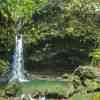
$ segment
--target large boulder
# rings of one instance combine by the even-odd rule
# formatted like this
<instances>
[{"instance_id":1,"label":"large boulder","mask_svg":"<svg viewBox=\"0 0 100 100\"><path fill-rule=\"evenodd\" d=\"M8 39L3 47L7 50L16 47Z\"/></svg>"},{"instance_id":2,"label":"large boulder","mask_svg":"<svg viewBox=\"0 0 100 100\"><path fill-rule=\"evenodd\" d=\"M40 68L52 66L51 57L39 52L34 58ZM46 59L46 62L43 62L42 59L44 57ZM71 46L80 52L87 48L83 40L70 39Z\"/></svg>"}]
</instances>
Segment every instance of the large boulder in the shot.
<instances>
[{"instance_id":1,"label":"large boulder","mask_svg":"<svg viewBox=\"0 0 100 100\"><path fill-rule=\"evenodd\" d=\"M95 79L96 77L96 68L91 66L79 66L77 70L76 69L75 74L79 76L80 77L82 77L90 79Z\"/></svg>"}]
</instances>

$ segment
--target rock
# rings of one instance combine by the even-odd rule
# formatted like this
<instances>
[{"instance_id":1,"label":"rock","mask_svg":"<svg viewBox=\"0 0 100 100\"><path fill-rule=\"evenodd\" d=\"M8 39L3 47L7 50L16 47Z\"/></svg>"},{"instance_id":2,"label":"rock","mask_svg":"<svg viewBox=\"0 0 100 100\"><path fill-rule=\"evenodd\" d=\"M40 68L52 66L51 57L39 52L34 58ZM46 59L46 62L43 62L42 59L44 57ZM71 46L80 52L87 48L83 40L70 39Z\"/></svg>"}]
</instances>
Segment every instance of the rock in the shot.
<instances>
[{"instance_id":1,"label":"rock","mask_svg":"<svg viewBox=\"0 0 100 100\"><path fill-rule=\"evenodd\" d=\"M5 94L6 96L11 97L15 97L16 96L16 92L12 90L13 91L9 90L11 91L6 91Z\"/></svg>"},{"instance_id":2,"label":"rock","mask_svg":"<svg viewBox=\"0 0 100 100\"><path fill-rule=\"evenodd\" d=\"M66 97L65 96L57 93L48 93L45 95L45 98L50 99L50 100L62 100L64 98L66 99ZM47 100L45 99L45 100Z\"/></svg>"},{"instance_id":3,"label":"rock","mask_svg":"<svg viewBox=\"0 0 100 100\"><path fill-rule=\"evenodd\" d=\"M84 77L90 79L95 79L96 77L96 69L94 67L88 66L80 66L82 67L78 67L80 68L74 73L80 77Z\"/></svg>"},{"instance_id":4,"label":"rock","mask_svg":"<svg viewBox=\"0 0 100 100\"><path fill-rule=\"evenodd\" d=\"M9 83L5 89L5 95L9 97L15 97L20 89L20 84L19 84L15 82L11 82L13 83Z\"/></svg>"},{"instance_id":5,"label":"rock","mask_svg":"<svg viewBox=\"0 0 100 100\"><path fill-rule=\"evenodd\" d=\"M3 85L8 83L9 79L5 77L0 77L0 85L2 85L3 83Z\"/></svg>"},{"instance_id":6,"label":"rock","mask_svg":"<svg viewBox=\"0 0 100 100\"><path fill-rule=\"evenodd\" d=\"M64 79L68 79L69 75L66 73L62 75L63 80Z\"/></svg>"},{"instance_id":7,"label":"rock","mask_svg":"<svg viewBox=\"0 0 100 100\"><path fill-rule=\"evenodd\" d=\"M72 80L74 88L76 89L81 86L81 81L79 77L80 76L75 76L77 75L73 76L73 82Z\"/></svg>"},{"instance_id":8,"label":"rock","mask_svg":"<svg viewBox=\"0 0 100 100\"><path fill-rule=\"evenodd\" d=\"M87 79L86 78L85 83L87 86L88 91L89 90L93 90L97 88L98 88L98 83L97 82L92 80Z\"/></svg>"}]
</instances>

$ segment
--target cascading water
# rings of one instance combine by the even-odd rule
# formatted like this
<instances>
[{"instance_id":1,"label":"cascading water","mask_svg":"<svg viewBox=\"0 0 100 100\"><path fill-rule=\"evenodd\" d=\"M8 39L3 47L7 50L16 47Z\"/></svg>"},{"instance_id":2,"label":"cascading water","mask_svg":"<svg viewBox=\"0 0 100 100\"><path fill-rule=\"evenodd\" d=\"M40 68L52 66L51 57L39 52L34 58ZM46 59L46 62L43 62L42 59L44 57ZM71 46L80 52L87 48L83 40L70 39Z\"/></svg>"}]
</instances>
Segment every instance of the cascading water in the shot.
<instances>
[{"instance_id":1,"label":"cascading water","mask_svg":"<svg viewBox=\"0 0 100 100\"><path fill-rule=\"evenodd\" d=\"M16 46L13 58L14 62L13 60L12 69L11 77L10 81L16 80L20 82L27 81L25 78L24 71L25 73L24 69L24 67L23 63L24 65L23 54L23 47L22 40L23 42L22 37L22 35L16 35Z\"/></svg>"}]
</instances>

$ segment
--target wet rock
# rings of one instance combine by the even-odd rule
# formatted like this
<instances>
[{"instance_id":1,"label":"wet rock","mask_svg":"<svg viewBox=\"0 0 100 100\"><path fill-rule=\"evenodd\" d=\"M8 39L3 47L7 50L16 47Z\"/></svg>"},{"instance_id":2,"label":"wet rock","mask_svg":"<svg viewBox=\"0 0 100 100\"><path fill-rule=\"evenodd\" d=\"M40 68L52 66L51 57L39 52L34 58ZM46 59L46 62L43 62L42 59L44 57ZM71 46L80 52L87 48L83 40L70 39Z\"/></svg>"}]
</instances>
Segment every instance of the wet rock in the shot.
<instances>
[{"instance_id":1,"label":"wet rock","mask_svg":"<svg viewBox=\"0 0 100 100\"><path fill-rule=\"evenodd\" d=\"M15 97L16 96L16 92L12 90L10 91L6 91L5 94L6 96L11 97Z\"/></svg>"},{"instance_id":2,"label":"wet rock","mask_svg":"<svg viewBox=\"0 0 100 100\"><path fill-rule=\"evenodd\" d=\"M11 82L13 83L9 83L5 89L5 95L9 97L15 97L20 89L20 84L19 84L15 82Z\"/></svg>"},{"instance_id":3,"label":"wet rock","mask_svg":"<svg viewBox=\"0 0 100 100\"><path fill-rule=\"evenodd\" d=\"M9 79L6 77L0 77L0 85L2 85L3 83L3 85L8 83Z\"/></svg>"},{"instance_id":4,"label":"wet rock","mask_svg":"<svg viewBox=\"0 0 100 100\"><path fill-rule=\"evenodd\" d=\"M66 73L62 75L63 80L64 79L68 79L69 75Z\"/></svg>"},{"instance_id":5,"label":"wet rock","mask_svg":"<svg viewBox=\"0 0 100 100\"><path fill-rule=\"evenodd\" d=\"M84 77L90 79L95 79L96 77L96 68L95 68L91 66L80 66L79 69L74 73L80 77Z\"/></svg>"}]
</instances>

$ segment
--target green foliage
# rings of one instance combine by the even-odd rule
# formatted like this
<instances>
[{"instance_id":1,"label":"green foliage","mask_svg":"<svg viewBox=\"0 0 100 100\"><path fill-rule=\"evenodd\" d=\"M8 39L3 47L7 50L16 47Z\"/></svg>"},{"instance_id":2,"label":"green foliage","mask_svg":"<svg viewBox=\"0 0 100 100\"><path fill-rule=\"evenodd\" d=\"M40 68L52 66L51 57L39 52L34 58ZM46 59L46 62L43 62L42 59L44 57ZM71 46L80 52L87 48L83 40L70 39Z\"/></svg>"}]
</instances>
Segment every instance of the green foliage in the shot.
<instances>
[{"instance_id":1,"label":"green foliage","mask_svg":"<svg viewBox=\"0 0 100 100\"><path fill-rule=\"evenodd\" d=\"M91 56L95 59L100 60L100 48L96 48L90 55Z\"/></svg>"},{"instance_id":2,"label":"green foliage","mask_svg":"<svg viewBox=\"0 0 100 100\"><path fill-rule=\"evenodd\" d=\"M26 44L28 45L30 44L35 47L32 52L30 52L31 57L30 55L29 59L34 62L34 61L41 62L39 61L49 62L56 61L52 63L60 62L67 63L68 65L67 61L71 63L76 64L76 62L79 64L84 64L89 57L88 58L89 51L90 53L92 49L95 48L96 40L96 31L93 19L94 9L93 2L88 1L90 0L84 2L84 1L77 0L79 1L68 1L70 2L64 1L59 1L52 0L54 1L49 3L41 9L37 11L33 14L33 16L34 26L33 24L31 29L30 27L29 30L26 28L27 34L25 34L25 36L28 40ZM82 60L80 59L83 58ZM39 49L38 47L39 45ZM82 61L83 59L83 63Z\"/></svg>"},{"instance_id":3,"label":"green foliage","mask_svg":"<svg viewBox=\"0 0 100 100\"><path fill-rule=\"evenodd\" d=\"M92 65L96 65L100 63L100 48L96 48L95 50L94 48L94 51L90 53L90 55L92 58Z\"/></svg>"},{"instance_id":4,"label":"green foliage","mask_svg":"<svg viewBox=\"0 0 100 100\"><path fill-rule=\"evenodd\" d=\"M1 9L3 9L4 10L4 13L7 17L8 15L7 16L8 12L7 14L5 11L9 12L9 14L11 17L14 21L16 21L20 18L24 17L28 17L32 15L33 11L40 8L41 7L48 2L46 1L48 0L40 0L42 1L33 0L35 1L31 0L20 0L22 1L18 0L9 0L11 1L7 0L5 0L3 1L0 2L1 7L0 5Z\"/></svg>"},{"instance_id":5,"label":"green foliage","mask_svg":"<svg viewBox=\"0 0 100 100\"><path fill-rule=\"evenodd\" d=\"M3 60L0 60L0 75L1 75L6 72L8 71L8 62Z\"/></svg>"},{"instance_id":6,"label":"green foliage","mask_svg":"<svg viewBox=\"0 0 100 100\"><path fill-rule=\"evenodd\" d=\"M69 65L73 65L73 66L81 64L87 64L90 60L89 53L99 45L100 38L99 37L99 23L96 19L95 5L94 0L93 1L89 0L59 0L24 0L18 1L20 0L3 0L5 1L0 1L0 8L1 17L0 21L3 21L3 26L1 23L0 28L0 58L9 59L10 62L11 60L10 55L11 57L14 46L15 34L18 32L22 34L23 34L24 39L25 53L25 60L26 66L34 66L34 63L49 64L62 64L61 66ZM20 23L20 21L22 26L21 27L19 31L18 29L18 23Z\"/></svg>"}]
</instances>

